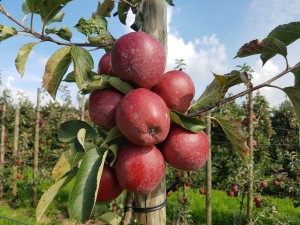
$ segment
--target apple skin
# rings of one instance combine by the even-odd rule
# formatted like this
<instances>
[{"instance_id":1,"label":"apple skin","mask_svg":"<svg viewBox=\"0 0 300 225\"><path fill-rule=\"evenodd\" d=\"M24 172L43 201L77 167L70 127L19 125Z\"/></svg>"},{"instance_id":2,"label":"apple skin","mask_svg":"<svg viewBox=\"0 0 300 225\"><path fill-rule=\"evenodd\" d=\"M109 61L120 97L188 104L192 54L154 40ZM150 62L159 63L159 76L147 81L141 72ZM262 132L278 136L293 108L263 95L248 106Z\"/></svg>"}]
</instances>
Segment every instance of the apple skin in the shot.
<instances>
[{"instance_id":1,"label":"apple skin","mask_svg":"<svg viewBox=\"0 0 300 225\"><path fill-rule=\"evenodd\" d=\"M232 189L234 192L238 192L238 188L239 190L238 185L234 185L233 184Z\"/></svg>"},{"instance_id":2,"label":"apple skin","mask_svg":"<svg viewBox=\"0 0 300 225\"><path fill-rule=\"evenodd\" d=\"M166 104L160 96L149 90L144 88L138 88L130 92L122 99L117 107L116 112L116 123L121 132L127 139L135 144L140 145L152 145L157 144L165 140L168 134L170 127L170 119L169 110Z\"/></svg>"},{"instance_id":3,"label":"apple skin","mask_svg":"<svg viewBox=\"0 0 300 225\"><path fill-rule=\"evenodd\" d=\"M229 197L234 197L235 192L233 190L229 190L226 192Z\"/></svg>"},{"instance_id":4,"label":"apple skin","mask_svg":"<svg viewBox=\"0 0 300 225\"><path fill-rule=\"evenodd\" d=\"M93 123L107 130L109 130L116 125L115 115L117 106L120 102L123 96L124 95L120 92L116 90L111 88L107 88L107 89L96 90L92 91L89 97L88 104L88 109L89 115Z\"/></svg>"},{"instance_id":5,"label":"apple skin","mask_svg":"<svg viewBox=\"0 0 300 225\"><path fill-rule=\"evenodd\" d=\"M206 189L199 189L199 193L202 195L206 195Z\"/></svg>"},{"instance_id":6,"label":"apple skin","mask_svg":"<svg viewBox=\"0 0 300 225\"><path fill-rule=\"evenodd\" d=\"M98 202L109 202L115 199L122 193L123 189L120 185L117 179L116 173L114 168L109 166L110 165L104 164L102 175L100 181L99 188L96 200Z\"/></svg>"},{"instance_id":7,"label":"apple skin","mask_svg":"<svg viewBox=\"0 0 300 225\"><path fill-rule=\"evenodd\" d=\"M129 142L123 145L118 152L117 158L115 162L115 168L117 177L119 182L122 187L128 191L138 193L148 193L154 190L159 184L164 177L165 169L165 162L162 154L154 145L150 146L139 146Z\"/></svg>"},{"instance_id":8,"label":"apple skin","mask_svg":"<svg viewBox=\"0 0 300 225\"><path fill-rule=\"evenodd\" d=\"M279 186L279 181L278 180L274 180L273 183L274 186L277 187Z\"/></svg>"},{"instance_id":9,"label":"apple skin","mask_svg":"<svg viewBox=\"0 0 300 225\"><path fill-rule=\"evenodd\" d=\"M183 128L177 125L172 125L169 132L168 136L164 142L161 148L166 161L171 166L179 170L190 171L196 170L204 166L208 158L209 154L210 144L209 146L209 141L205 133L202 130L198 133L194 133Z\"/></svg>"},{"instance_id":10,"label":"apple skin","mask_svg":"<svg viewBox=\"0 0 300 225\"><path fill-rule=\"evenodd\" d=\"M169 108L177 111L183 113L187 111L195 95L195 87L191 78L187 74L182 71L176 70L171 70L164 74L163 78L160 81L152 90L156 93L163 98Z\"/></svg>"},{"instance_id":11,"label":"apple skin","mask_svg":"<svg viewBox=\"0 0 300 225\"><path fill-rule=\"evenodd\" d=\"M259 197L255 197L254 200L256 203L261 203L262 201L263 200Z\"/></svg>"},{"instance_id":12,"label":"apple skin","mask_svg":"<svg viewBox=\"0 0 300 225\"><path fill-rule=\"evenodd\" d=\"M268 182L266 181L262 181L261 183L261 187L266 188L268 186Z\"/></svg>"},{"instance_id":13,"label":"apple skin","mask_svg":"<svg viewBox=\"0 0 300 225\"><path fill-rule=\"evenodd\" d=\"M140 87L150 89L159 82L162 77L164 73L166 62L166 54L165 50L163 46L160 42L150 35L143 32L133 32L124 35L117 40L114 45L111 52L111 64L112 70L114 75L124 80L128 81L132 81Z\"/></svg>"},{"instance_id":14,"label":"apple skin","mask_svg":"<svg viewBox=\"0 0 300 225\"><path fill-rule=\"evenodd\" d=\"M110 52L108 52L103 55L99 61L98 66L98 74L102 74L109 75L113 76L112 69L111 70L110 56Z\"/></svg>"}]
</instances>

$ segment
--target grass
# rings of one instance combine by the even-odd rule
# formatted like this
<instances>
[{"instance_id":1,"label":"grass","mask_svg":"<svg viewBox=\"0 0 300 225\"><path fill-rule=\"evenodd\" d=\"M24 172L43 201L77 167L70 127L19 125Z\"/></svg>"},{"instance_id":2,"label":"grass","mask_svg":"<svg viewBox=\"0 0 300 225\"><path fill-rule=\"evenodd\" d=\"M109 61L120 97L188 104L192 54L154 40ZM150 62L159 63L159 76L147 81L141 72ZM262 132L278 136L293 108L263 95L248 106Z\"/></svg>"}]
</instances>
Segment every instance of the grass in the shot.
<instances>
[{"instance_id":1,"label":"grass","mask_svg":"<svg viewBox=\"0 0 300 225\"><path fill-rule=\"evenodd\" d=\"M267 196L263 198L262 208L257 209L254 205L254 219L257 219L255 224L274 225L272 224L300 225L300 208L294 208L291 200L287 198L281 199ZM242 224L247 224L246 215L246 200L244 200L244 206L242 210L242 218L240 215L240 205L241 197L236 198L227 196L225 191L220 191L214 190L212 193L212 220L214 225L229 225L240 224L240 218L241 218ZM189 206L191 218L194 224L200 225L205 223L206 219L205 199L205 195L200 195L197 191L189 190ZM172 221L172 218L177 217L179 204L177 202L177 193L172 193L168 200L167 211L168 218Z\"/></svg>"}]
</instances>

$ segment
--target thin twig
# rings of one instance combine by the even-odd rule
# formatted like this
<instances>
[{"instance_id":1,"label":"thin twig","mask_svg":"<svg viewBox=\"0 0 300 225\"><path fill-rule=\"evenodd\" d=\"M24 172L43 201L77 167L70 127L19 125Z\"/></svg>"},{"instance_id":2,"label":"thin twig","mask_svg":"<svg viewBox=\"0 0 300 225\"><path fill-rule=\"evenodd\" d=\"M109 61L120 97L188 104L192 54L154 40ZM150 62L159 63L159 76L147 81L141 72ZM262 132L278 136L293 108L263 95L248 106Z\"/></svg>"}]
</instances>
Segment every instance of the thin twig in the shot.
<instances>
[{"instance_id":1,"label":"thin twig","mask_svg":"<svg viewBox=\"0 0 300 225\"><path fill-rule=\"evenodd\" d=\"M132 215L133 199L133 192L128 192L126 193L125 202L125 208L128 209L124 212L123 221L123 225L129 225L131 221Z\"/></svg>"},{"instance_id":2,"label":"thin twig","mask_svg":"<svg viewBox=\"0 0 300 225\"><path fill-rule=\"evenodd\" d=\"M237 94L232 96L225 99L223 99L206 107L205 108L193 113L189 113L188 116L192 117L201 115L201 114L226 103L236 99L245 95L249 93L264 87L274 87L276 86L272 86L271 83L276 80L294 70L300 68L300 63L297 63L296 65L292 67L288 67L288 68L277 75L273 77L265 82L252 88L249 88Z\"/></svg>"}]
</instances>

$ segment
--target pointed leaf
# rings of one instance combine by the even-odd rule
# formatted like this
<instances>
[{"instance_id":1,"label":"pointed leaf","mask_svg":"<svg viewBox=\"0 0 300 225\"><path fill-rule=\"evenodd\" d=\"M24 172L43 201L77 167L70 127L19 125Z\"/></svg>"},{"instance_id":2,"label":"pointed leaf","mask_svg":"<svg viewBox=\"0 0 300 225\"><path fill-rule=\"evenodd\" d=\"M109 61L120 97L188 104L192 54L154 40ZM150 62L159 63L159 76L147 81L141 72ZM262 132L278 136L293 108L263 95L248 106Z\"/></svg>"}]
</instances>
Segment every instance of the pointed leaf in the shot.
<instances>
[{"instance_id":1,"label":"pointed leaf","mask_svg":"<svg viewBox=\"0 0 300 225\"><path fill-rule=\"evenodd\" d=\"M10 26L3 26L2 31L2 40L8 39L9 38L17 34L18 33L16 29Z\"/></svg>"},{"instance_id":2,"label":"pointed leaf","mask_svg":"<svg viewBox=\"0 0 300 225\"><path fill-rule=\"evenodd\" d=\"M81 91L82 94L87 94L94 90L99 89L103 89L109 87L110 87L109 81L110 77L111 76L105 75L98 75L98 77L96 77L90 82L83 84L80 91Z\"/></svg>"},{"instance_id":3,"label":"pointed leaf","mask_svg":"<svg viewBox=\"0 0 300 225\"><path fill-rule=\"evenodd\" d=\"M99 218L99 220L107 224L112 225L119 225L121 223L122 219L123 218L119 216L117 212L108 212L104 214L102 214Z\"/></svg>"},{"instance_id":4,"label":"pointed leaf","mask_svg":"<svg viewBox=\"0 0 300 225\"><path fill-rule=\"evenodd\" d=\"M75 78L75 74L73 70L71 73L70 71L69 75L68 73L65 79L62 81L69 82L76 82Z\"/></svg>"},{"instance_id":5,"label":"pointed leaf","mask_svg":"<svg viewBox=\"0 0 300 225\"><path fill-rule=\"evenodd\" d=\"M29 10L28 6L26 2L23 2L22 7L22 11L24 15L28 15L30 12L30 8Z\"/></svg>"},{"instance_id":6,"label":"pointed leaf","mask_svg":"<svg viewBox=\"0 0 300 225\"><path fill-rule=\"evenodd\" d=\"M241 57L239 58L246 57L251 55L260 54L279 54L285 57L287 56L287 49L285 44L281 41L275 38L266 38L262 41L258 40L254 40L242 46L237 53L235 57Z\"/></svg>"},{"instance_id":7,"label":"pointed leaf","mask_svg":"<svg viewBox=\"0 0 300 225\"><path fill-rule=\"evenodd\" d=\"M38 7L41 1L39 0L26 0L27 6L30 11L30 12L34 13L38 13L39 12Z\"/></svg>"},{"instance_id":8,"label":"pointed leaf","mask_svg":"<svg viewBox=\"0 0 300 225\"><path fill-rule=\"evenodd\" d=\"M99 0L97 9L96 14L97 15L98 15L102 17L109 17L111 16L111 12L114 8L115 4L114 1L109 0L105 0L101 2Z\"/></svg>"},{"instance_id":9,"label":"pointed leaf","mask_svg":"<svg viewBox=\"0 0 300 225\"><path fill-rule=\"evenodd\" d=\"M129 27L135 31L139 31L139 30L143 25L144 17L143 19L143 14L140 12L138 12L135 17L135 19L134 23Z\"/></svg>"},{"instance_id":10,"label":"pointed leaf","mask_svg":"<svg viewBox=\"0 0 300 225\"><path fill-rule=\"evenodd\" d=\"M65 176L54 184L45 192L44 193L39 201L39 202L36 209L36 218L37 222L39 222L44 213L50 204L60 191L73 179L76 174L77 170L77 169L72 171L67 175Z\"/></svg>"},{"instance_id":11,"label":"pointed leaf","mask_svg":"<svg viewBox=\"0 0 300 225\"><path fill-rule=\"evenodd\" d=\"M110 145L112 141L114 141L120 138L123 138L123 136L119 129L116 126L112 128L107 135L105 139L101 145L101 147L102 147L108 144Z\"/></svg>"},{"instance_id":12,"label":"pointed leaf","mask_svg":"<svg viewBox=\"0 0 300 225\"><path fill-rule=\"evenodd\" d=\"M61 48L54 53L49 59L46 64L45 71L43 78L43 84L48 93L52 96L53 100L54 98L55 100L57 91L63 77L71 63L71 49L70 45L65 47Z\"/></svg>"},{"instance_id":13,"label":"pointed leaf","mask_svg":"<svg viewBox=\"0 0 300 225\"><path fill-rule=\"evenodd\" d=\"M287 95L289 98L295 110L297 116L298 122L299 125L300 123L300 88L298 87L287 87L282 89Z\"/></svg>"},{"instance_id":14,"label":"pointed leaf","mask_svg":"<svg viewBox=\"0 0 300 225\"><path fill-rule=\"evenodd\" d=\"M94 63L92 57L89 52L85 49L81 47L77 46L72 46L71 50L71 54L74 66L74 71L75 75L76 83L79 89L81 89L82 85L90 80L89 76L89 72L94 68Z\"/></svg>"},{"instance_id":15,"label":"pointed leaf","mask_svg":"<svg viewBox=\"0 0 300 225\"><path fill-rule=\"evenodd\" d=\"M118 5L118 17L121 23L125 25L126 25L126 21L128 13L130 8L129 4L128 4L125 2L119 2Z\"/></svg>"},{"instance_id":16,"label":"pointed leaf","mask_svg":"<svg viewBox=\"0 0 300 225\"><path fill-rule=\"evenodd\" d=\"M72 37L72 32L68 27L64 26L57 32L57 35L61 38L65 40L70 41Z\"/></svg>"},{"instance_id":17,"label":"pointed leaf","mask_svg":"<svg viewBox=\"0 0 300 225\"><path fill-rule=\"evenodd\" d=\"M88 36L88 41L92 44L96 46L99 45L99 46L103 45L107 45L111 44L112 45L114 44L114 40L110 34L106 32L102 34L94 37L95 36Z\"/></svg>"},{"instance_id":18,"label":"pointed leaf","mask_svg":"<svg viewBox=\"0 0 300 225\"><path fill-rule=\"evenodd\" d=\"M213 80L211 84L206 87L206 89L196 102L191 105L189 111L194 112L204 108L215 103L216 103L224 98L229 88L238 84L242 83L241 77L240 76L240 72L235 70L228 74L222 75L220 75L214 74L215 79Z\"/></svg>"},{"instance_id":19,"label":"pointed leaf","mask_svg":"<svg viewBox=\"0 0 300 225\"><path fill-rule=\"evenodd\" d=\"M295 78L295 83L294 87L297 88L299 88L300 90L300 67L297 68L291 72L294 74ZM299 64L300 66L300 63Z\"/></svg>"},{"instance_id":20,"label":"pointed leaf","mask_svg":"<svg viewBox=\"0 0 300 225\"><path fill-rule=\"evenodd\" d=\"M247 138L246 134L242 131L241 125L239 121L236 121L228 117L222 116L216 116L211 118L218 122L223 129L228 138L231 142L241 159L245 162L249 155L249 148L247 145Z\"/></svg>"},{"instance_id":21,"label":"pointed leaf","mask_svg":"<svg viewBox=\"0 0 300 225\"><path fill-rule=\"evenodd\" d=\"M84 222L89 219L95 204L99 184L103 169L104 162L108 151L103 151L99 149L92 149L86 153L83 158L80 165L73 188L70 194L69 203L69 212L72 218L73 218L78 222Z\"/></svg>"},{"instance_id":22,"label":"pointed leaf","mask_svg":"<svg viewBox=\"0 0 300 225\"><path fill-rule=\"evenodd\" d=\"M131 91L134 89L129 83L123 81L119 78L117 77L113 77L113 76L109 78L109 84L118 90L125 94L129 93Z\"/></svg>"},{"instance_id":23,"label":"pointed leaf","mask_svg":"<svg viewBox=\"0 0 300 225\"><path fill-rule=\"evenodd\" d=\"M56 22L61 22L62 21L65 14L66 13L60 12L56 14L53 18L48 21L48 24Z\"/></svg>"},{"instance_id":24,"label":"pointed leaf","mask_svg":"<svg viewBox=\"0 0 300 225\"><path fill-rule=\"evenodd\" d=\"M80 32L87 36L92 36L90 35L95 34L97 35L101 34L105 31L106 33L107 29L107 20L103 17L101 17L97 15L95 18L92 18L88 20L86 20L83 18L81 18L75 26L76 29Z\"/></svg>"},{"instance_id":25,"label":"pointed leaf","mask_svg":"<svg viewBox=\"0 0 300 225\"><path fill-rule=\"evenodd\" d=\"M176 6L173 4L173 0L166 0L167 3L171 6Z\"/></svg>"},{"instance_id":26,"label":"pointed leaf","mask_svg":"<svg viewBox=\"0 0 300 225\"><path fill-rule=\"evenodd\" d=\"M85 147L84 145L85 141L86 129L82 128L78 131L75 141L76 150L80 152L85 152Z\"/></svg>"},{"instance_id":27,"label":"pointed leaf","mask_svg":"<svg viewBox=\"0 0 300 225\"><path fill-rule=\"evenodd\" d=\"M94 128L87 123L83 121L79 120L69 120L71 121L67 121L60 125L58 133L58 139L63 142L70 142L76 138L78 133L80 129L84 128L86 130L86 134L87 138L93 138L96 134Z\"/></svg>"},{"instance_id":28,"label":"pointed leaf","mask_svg":"<svg viewBox=\"0 0 300 225\"><path fill-rule=\"evenodd\" d=\"M69 149L62 153L55 166L52 171L52 177L57 181L62 178L65 174L72 170L73 168L77 166L79 161L81 160L84 155L84 153L77 152L74 145L71 145Z\"/></svg>"},{"instance_id":29,"label":"pointed leaf","mask_svg":"<svg viewBox=\"0 0 300 225\"><path fill-rule=\"evenodd\" d=\"M275 38L279 40L285 44L287 46L300 38L300 22L292 22L287 24L281 25L277 27L270 32L267 37L270 38ZM265 53L261 55L261 60L263 61L263 65L264 64L270 59L276 55L272 53Z\"/></svg>"},{"instance_id":30,"label":"pointed leaf","mask_svg":"<svg viewBox=\"0 0 300 225\"><path fill-rule=\"evenodd\" d=\"M28 43L22 46L19 51L16 59L15 62L16 67L18 71L21 75L22 76L24 75L25 65L29 55L34 46L38 43L36 42L30 42L32 43Z\"/></svg>"},{"instance_id":31,"label":"pointed leaf","mask_svg":"<svg viewBox=\"0 0 300 225\"><path fill-rule=\"evenodd\" d=\"M195 133L197 133L204 129L205 127L205 123L201 120L196 118L190 117L187 116L181 113L174 110L170 110L170 117L172 121L184 128Z\"/></svg>"}]
</instances>

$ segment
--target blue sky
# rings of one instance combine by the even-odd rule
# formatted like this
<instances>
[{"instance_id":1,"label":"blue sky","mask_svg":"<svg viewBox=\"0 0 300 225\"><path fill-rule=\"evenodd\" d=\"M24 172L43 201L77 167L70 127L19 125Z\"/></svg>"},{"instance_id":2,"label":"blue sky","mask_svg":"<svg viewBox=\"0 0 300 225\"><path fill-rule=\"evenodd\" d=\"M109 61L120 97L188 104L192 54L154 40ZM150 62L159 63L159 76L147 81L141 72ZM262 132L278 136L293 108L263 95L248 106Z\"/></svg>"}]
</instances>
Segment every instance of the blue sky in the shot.
<instances>
[{"instance_id":1,"label":"blue sky","mask_svg":"<svg viewBox=\"0 0 300 225\"><path fill-rule=\"evenodd\" d=\"M174 68L174 59L184 59L187 64L186 73L192 77L196 87L196 97L199 97L206 87L213 79L212 72L220 74L228 73L239 65L246 63L255 69L253 84L259 84L284 70L284 60L279 57L275 57L262 68L258 55L240 59L233 59L237 51L243 44L255 39L263 39L275 27L282 24L300 20L299 0L230 0L226 1L222 0L209 1L205 0L191 0L187 1L179 0L173 0L175 7L168 7L168 55L167 70ZM25 74L22 79L15 68L14 62L19 48L25 43L34 40L29 38L16 37L7 40L0 44L0 65L3 87L7 87L15 92L22 91L34 102L36 97L36 88L41 86L44 67L48 57L59 47L54 44L50 43L37 45L29 58L25 70ZM74 0L63 9L66 14L62 24L73 27L81 16L88 19L97 6L97 0L88 0L82 1ZM15 17L22 20L21 1L9 0L2 0L1 3L8 12ZM115 16L108 19L110 32L117 38L129 31L128 27L123 26ZM279 90L266 88L260 91L265 95L273 107L277 105L286 97ZM297 55L300 50L300 44L297 42L289 47L289 60L291 65L295 64L299 58ZM293 85L293 76L289 75L276 83L283 87ZM85 42L84 36L74 30L72 42ZM104 52L100 50L92 53L96 66L98 61ZM11 25L13 24L2 15L0 15L0 24ZM240 85L229 92L236 93L242 90L244 86ZM73 94L77 92L76 86L71 84L70 88ZM129 16L127 23L131 23L133 16ZM40 21L36 16L36 25Z\"/></svg>"}]
</instances>

